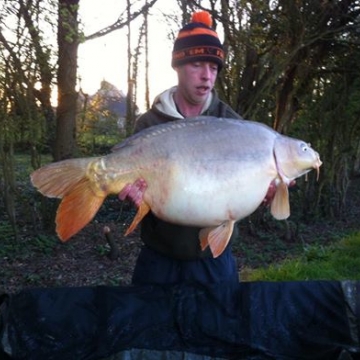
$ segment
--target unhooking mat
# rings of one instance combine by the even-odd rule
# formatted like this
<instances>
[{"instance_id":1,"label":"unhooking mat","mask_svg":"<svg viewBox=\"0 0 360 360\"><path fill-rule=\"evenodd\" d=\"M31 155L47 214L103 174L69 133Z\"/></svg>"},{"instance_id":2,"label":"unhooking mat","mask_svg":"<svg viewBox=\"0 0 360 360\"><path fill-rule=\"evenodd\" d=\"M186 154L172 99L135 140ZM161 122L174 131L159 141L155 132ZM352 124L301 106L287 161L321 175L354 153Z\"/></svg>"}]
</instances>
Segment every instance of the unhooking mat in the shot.
<instances>
[{"instance_id":1,"label":"unhooking mat","mask_svg":"<svg viewBox=\"0 0 360 360\"><path fill-rule=\"evenodd\" d=\"M256 282L214 285L186 284L172 286L45 288L25 290L13 295L5 296L0 311L0 348L3 352L3 358L31 360L88 360L109 358L116 359L175 359L207 359L211 358L259 360L272 359L317 359L322 360L359 359L360 299L360 282L354 281L306 281L300 282Z\"/></svg>"}]
</instances>

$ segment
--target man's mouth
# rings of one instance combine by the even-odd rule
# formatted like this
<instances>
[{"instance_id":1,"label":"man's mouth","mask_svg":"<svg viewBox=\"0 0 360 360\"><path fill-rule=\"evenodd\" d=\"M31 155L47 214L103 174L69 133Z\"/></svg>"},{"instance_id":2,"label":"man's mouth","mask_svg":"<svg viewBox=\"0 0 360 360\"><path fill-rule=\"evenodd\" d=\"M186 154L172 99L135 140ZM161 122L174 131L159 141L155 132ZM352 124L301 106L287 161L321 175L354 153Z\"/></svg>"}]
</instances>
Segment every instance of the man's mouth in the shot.
<instances>
[{"instance_id":1,"label":"man's mouth","mask_svg":"<svg viewBox=\"0 0 360 360\"><path fill-rule=\"evenodd\" d=\"M199 86L195 89L197 89L199 93L205 93L209 91L209 87L205 86Z\"/></svg>"}]
</instances>

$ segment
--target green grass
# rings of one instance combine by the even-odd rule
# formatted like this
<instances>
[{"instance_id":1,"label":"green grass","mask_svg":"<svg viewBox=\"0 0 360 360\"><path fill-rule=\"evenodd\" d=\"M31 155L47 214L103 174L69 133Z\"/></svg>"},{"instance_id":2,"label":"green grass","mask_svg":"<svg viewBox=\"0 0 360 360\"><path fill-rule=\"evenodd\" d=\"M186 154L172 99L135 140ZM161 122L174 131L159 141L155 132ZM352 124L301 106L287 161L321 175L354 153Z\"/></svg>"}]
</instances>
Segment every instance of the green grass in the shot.
<instances>
[{"instance_id":1,"label":"green grass","mask_svg":"<svg viewBox=\"0 0 360 360\"><path fill-rule=\"evenodd\" d=\"M344 280L348 279L355 280L360 280L360 231L348 236L335 244L327 247L316 245L305 247L302 255L293 259L288 259L278 264L273 264L266 268L261 268L250 271L247 277L248 281L284 281L307 280Z\"/></svg>"}]
</instances>

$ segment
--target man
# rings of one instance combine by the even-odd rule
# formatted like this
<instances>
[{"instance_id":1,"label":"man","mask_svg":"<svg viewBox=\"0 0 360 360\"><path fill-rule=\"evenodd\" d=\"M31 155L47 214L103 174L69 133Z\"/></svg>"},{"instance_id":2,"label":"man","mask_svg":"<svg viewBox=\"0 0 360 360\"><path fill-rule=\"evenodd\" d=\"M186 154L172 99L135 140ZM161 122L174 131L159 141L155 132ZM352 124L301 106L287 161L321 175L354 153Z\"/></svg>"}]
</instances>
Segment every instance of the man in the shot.
<instances>
[{"instance_id":1,"label":"man","mask_svg":"<svg viewBox=\"0 0 360 360\"><path fill-rule=\"evenodd\" d=\"M226 104L219 99L214 89L214 85L219 71L223 68L224 53L222 45L216 32L211 28L212 20L209 13L202 11L193 14L191 21L181 29L175 42L172 55L172 66L178 74L178 85L163 92L155 99L151 109L139 117L135 126L135 133L150 126L200 115L242 119L239 115ZM141 238L144 244L136 264L133 276L133 284L158 284L188 282L216 283L229 281L238 283L238 273L236 264L229 245L221 255L214 259L209 248L201 252L199 240L199 228L175 225L162 221L150 213L143 220L141 224ZM229 243L237 236L236 226Z\"/></svg>"}]
</instances>

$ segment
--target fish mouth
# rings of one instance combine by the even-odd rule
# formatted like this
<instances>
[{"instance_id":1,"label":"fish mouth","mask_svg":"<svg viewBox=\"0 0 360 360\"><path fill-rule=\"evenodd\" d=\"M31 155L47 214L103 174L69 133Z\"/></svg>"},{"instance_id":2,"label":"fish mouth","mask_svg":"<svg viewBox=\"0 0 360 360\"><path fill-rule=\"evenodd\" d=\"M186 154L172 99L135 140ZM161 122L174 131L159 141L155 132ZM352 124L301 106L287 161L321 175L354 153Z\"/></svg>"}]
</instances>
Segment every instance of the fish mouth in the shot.
<instances>
[{"instance_id":1,"label":"fish mouth","mask_svg":"<svg viewBox=\"0 0 360 360\"><path fill-rule=\"evenodd\" d=\"M305 173L305 180L307 183L308 179L308 172L309 172L313 169L317 170L316 171L316 179L317 183L319 181L320 173L320 167L322 164L322 162L319 158L316 163L311 167L309 167L307 171Z\"/></svg>"}]
</instances>

